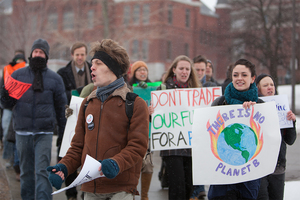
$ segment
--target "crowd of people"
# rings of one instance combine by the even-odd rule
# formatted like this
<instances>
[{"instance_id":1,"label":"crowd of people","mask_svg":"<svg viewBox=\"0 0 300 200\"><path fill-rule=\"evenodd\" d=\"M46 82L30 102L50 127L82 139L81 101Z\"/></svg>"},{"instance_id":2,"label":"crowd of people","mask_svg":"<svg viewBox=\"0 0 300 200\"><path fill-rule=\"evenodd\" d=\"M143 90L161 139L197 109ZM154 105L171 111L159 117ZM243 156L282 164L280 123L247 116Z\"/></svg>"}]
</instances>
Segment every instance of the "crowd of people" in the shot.
<instances>
[{"instance_id":1,"label":"crowd of people","mask_svg":"<svg viewBox=\"0 0 300 200\"><path fill-rule=\"evenodd\" d=\"M141 200L147 200L153 172L152 154L149 144L149 124L154 109L152 105L147 105L143 99L133 93L133 84L145 89L150 81L148 75L149 69L145 61L137 61L130 66L130 59L125 49L113 40L107 39L94 43L90 52L91 62L87 61L88 51L87 45L81 42L74 43L71 48L72 60L64 67L55 72L46 67L49 57L50 47L47 41L43 39L38 39L33 42L28 65L24 51L16 50L13 60L4 68L0 94L2 123L1 136L3 143L3 157L7 162L7 167L13 166L16 173L16 179L20 181L22 199L52 199L51 195L53 188L60 189L64 181L67 187L74 181L78 174L78 170L83 164L87 154L100 162L99 173L105 176L81 185L81 198L86 200L107 199L115 200L120 199L130 200L139 194L136 186L141 178ZM207 198L212 200L243 199L283 199L286 159L286 144L292 145L296 138L295 122L296 118L293 112L289 111L286 118L293 121L293 128L281 129L282 140L277 164L274 173L259 179L234 184L210 185L209 190L205 192L204 185L193 185L192 174L192 156L191 149L182 149L164 150L159 153L165 168L168 181L168 199L173 200L194 200ZM271 76L266 74L256 75L255 65L245 59L240 59L229 65L227 69L226 80L221 84L213 79L214 68L213 63L204 56L199 55L192 59L184 55L179 55L174 60L163 76L162 83L156 90L165 90L179 88L190 88L222 86L222 96L213 101L212 106L240 104L246 109L258 103L263 103L259 96L271 96L277 94L275 85ZM67 117L71 115L73 110L69 108L72 95L75 90L84 99L80 108L74 136L69 149L64 157L58 157L61 145ZM10 78L32 85L19 99L13 96L5 86ZM57 164L50 167L52 141L53 134L57 134ZM74 200L78 199L78 191L75 187L65 191L66 199ZM130 74L126 73L130 67Z\"/></svg>"}]
</instances>

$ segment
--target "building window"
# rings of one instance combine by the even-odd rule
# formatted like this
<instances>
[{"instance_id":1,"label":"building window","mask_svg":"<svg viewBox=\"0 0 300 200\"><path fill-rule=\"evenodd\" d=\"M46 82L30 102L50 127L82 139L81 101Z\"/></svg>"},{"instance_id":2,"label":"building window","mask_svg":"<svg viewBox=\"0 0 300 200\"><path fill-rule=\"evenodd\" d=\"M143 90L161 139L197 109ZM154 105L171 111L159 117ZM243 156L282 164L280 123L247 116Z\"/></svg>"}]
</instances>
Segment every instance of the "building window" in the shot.
<instances>
[{"instance_id":1,"label":"building window","mask_svg":"<svg viewBox=\"0 0 300 200\"><path fill-rule=\"evenodd\" d=\"M171 41L167 41L167 59L171 59L172 50L172 46Z\"/></svg>"},{"instance_id":2,"label":"building window","mask_svg":"<svg viewBox=\"0 0 300 200\"><path fill-rule=\"evenodd\" d=\"M184 48L184 54L187 56L189 56L189 44L187 43L185 43Z\"/></svg>"},{"instance_id":3,"label":"building window","mask_svg":"<svg viewBox=\"0 0 300 200\"><path fill-rule=\"evenodd\" d=\"M132 49L132 57L135 61L136 60L138 59L139 45L139 41L137 40L133 40Z\"/></svg>"},{"instance_id":4,"label":"building window","mask_svg":"<svg viewBox=\"0 0 300 200\"><path fill-rule=\"evenodd\" d=\"M57 30L58 17L57 13L50 13L48 16L48 21L47 26L49 30Z\"/></svg>"},{"instance_id":5,"label":"building window","mask_svg":"<svg viewBox=\"0 0 300 200\"><path fill-rule=\"evenodd\" d=\"M150 5L149 4L145 4L144 6L143 4L143 24L149 24L150 14Z\"/></svg>"},{"instance_id":6,"label":"building window","mask_svg":"<svg viewBox=\"0 0 300 200\"><path fill-rule=\"evenodd\" d=\"M37 16L35 15L33 15L31 19L31 30L32 32L36 32L37 30Z\"/></svg>"},{"instance_id":7,"label":"building window","mask_svg":"<svg viewBox=\"0 0 300 200\"><path fill-rule=\"evenodd\" d=\"M140 6L139 5L135 5L134 7L133 14L133 23L135 24L139 24L140 14Z\"/></svg>"},{"instance_id":8,"label":"building window","mask_svg":"<svg viewBox=\"0 0 300 200\"><path fill-rule=\"evenodd\" d=\"M148 40L143 40L142 47L142 59L146 61L147 59L148 61L149 46Z\"/></svg>"},{"instance_id":9,"label":"building window","mask_svg":"<svg viewBox=\"0 0 300 200\"><path fill-rule=\"evenodd\" d=\"M171 24L172 24L173 20L173 9L172 5L169 5L168 8L168 23Z\"/></svg>"},{"instance_id":10,"label":"building window","mask_svg":"<svg viewBox=\"0 0 300 200\"><path fill-rule=\"evenodd\" d=\"M63 14L63 29L65 30L69 30L74 28L74 14L72 10L70 9L65 9L64 13Z\"/></svg>"},{"instance_id":11,"label":"building window","mask_svg":"<svg viewBox=\"0 0 300 200\"><path fill-rule=\"evenodd\" d=\"M124 25L128 25L130 21L130 6L125 6L124 8L123 23Z\"/></svg>"},{"instance_id":12,"label":"building window","mask_svg":"<svg viewBox=\"0 0 300 200\"><path fill-rule=\"evenodd\" d=\"M128 40L127 40L123 42L123 46L128 53L130 52L129 49L129 44Z\"/></svg>"},{"instance_id":13,"label":"building window","mask_svg":"<svg viewBox=\"0 0 300 200\"><path fill-rule=\"evenodd\" d=\"M89 29L93 29L94 27L94 10L89 10L87 13L87 28Z\"/></svg>"},{"instance_id":14,"label":"building window","mask_svg":"<svg viewBox=\"0 0 300 200\"><path fill-rule=\"evenodd\" d=\"M186 9L185 16L186 14L185 19L185 25L188 29L190 26L190 9Z\"/></svg>"},{"instance_id":15,"label":"building window","mask_svg":"<svg viewBox=\"0 0 300 200\"><path fill-rule=\"evenodd\" d=\"M205 44L209 45L211 34L210 32L203 30L201 30L200 33L200 42L203 44Z\"/></svg>"}]
</instances>

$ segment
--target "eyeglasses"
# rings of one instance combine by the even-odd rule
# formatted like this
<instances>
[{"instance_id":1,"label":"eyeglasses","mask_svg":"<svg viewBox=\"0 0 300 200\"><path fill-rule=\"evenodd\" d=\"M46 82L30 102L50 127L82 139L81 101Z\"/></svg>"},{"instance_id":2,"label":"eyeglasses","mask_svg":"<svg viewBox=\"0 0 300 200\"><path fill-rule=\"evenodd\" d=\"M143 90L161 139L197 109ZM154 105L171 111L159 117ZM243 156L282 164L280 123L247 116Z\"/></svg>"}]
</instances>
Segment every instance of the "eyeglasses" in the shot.
<instances>
[{"instance_id":1,"label":"eyeglasses","mask_svg":"<svg viewBox=\"0 0 300 200\"><path fill-rule=\"evenodd\" d=\"M142 72L147 72L147 69L143 68L140 68L135 71Z\"/></svg>"}]
</instances>

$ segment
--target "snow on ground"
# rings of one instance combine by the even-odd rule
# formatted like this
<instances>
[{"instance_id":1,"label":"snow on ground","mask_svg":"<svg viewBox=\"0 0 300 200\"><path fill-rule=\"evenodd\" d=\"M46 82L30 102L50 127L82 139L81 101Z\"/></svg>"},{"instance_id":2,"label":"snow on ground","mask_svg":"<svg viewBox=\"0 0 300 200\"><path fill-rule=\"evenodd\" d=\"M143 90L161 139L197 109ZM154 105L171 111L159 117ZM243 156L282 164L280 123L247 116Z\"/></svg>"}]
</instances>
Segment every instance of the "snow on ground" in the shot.
<instances>
[{"instance_id":1,"label":"snow on ground","mask_svg":"<svg viewBox=\"0 0 300 200\"><path fill-rule=\"evenodd\" d=\"M300 189L299 191L300 185L300 181L286 181L285 184L284 196L284 200L299 200L300 194Z\"/></svg>"}]
</instances>

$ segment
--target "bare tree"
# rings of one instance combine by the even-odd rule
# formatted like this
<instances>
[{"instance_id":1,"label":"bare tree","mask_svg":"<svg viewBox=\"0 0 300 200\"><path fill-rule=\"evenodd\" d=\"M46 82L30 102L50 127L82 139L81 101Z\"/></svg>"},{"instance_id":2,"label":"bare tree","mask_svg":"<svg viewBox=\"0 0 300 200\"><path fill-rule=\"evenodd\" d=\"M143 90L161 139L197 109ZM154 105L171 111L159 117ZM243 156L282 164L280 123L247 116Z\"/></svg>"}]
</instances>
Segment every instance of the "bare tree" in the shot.
<instances>
[{"instance_id":1,"label":"bare tree","mask_svg":"<svg viewBox=\"0 0 300 200\"><path fill-rule=\"evenodd\" d=\"M277 71L278 73L278 67L288 68L290 60L291 28L291 12L292 8L290 0L232 0L231 5L233 9L232 16L232 26L233 48L237 57L244 56L254 59L263 66L267 68L270 74L274 78L276 86L278 82Z\"/></svg>"},{"instance_id":2,"label":"bare tree","mask_svg":"<svg viewBox=\"0 0 300 200\"><path fill-rule=\"evenodd\" d=\"M13 11L10 15L1 16L1 21L4 22L0 24L1 28L0 37L0 46L1 50L0 59L8 62L13 56L14 50L19 49L23 49L29 53L32 42L39 37L45 35L45 25L44 27L46 17L43 11L47 5L46 1L41 1L33 6L29 6L26 4L20 4L17 2L13 4Z\"/></svg>"}]
</instances>

